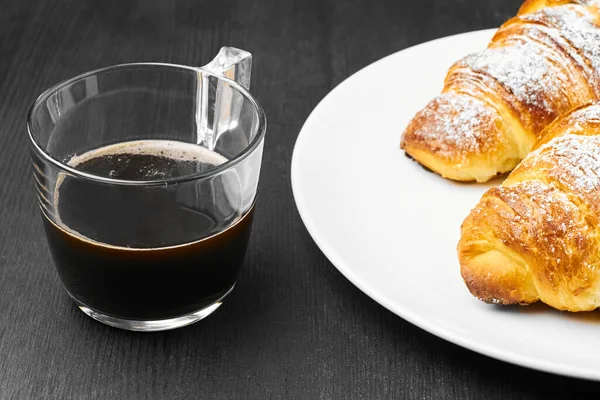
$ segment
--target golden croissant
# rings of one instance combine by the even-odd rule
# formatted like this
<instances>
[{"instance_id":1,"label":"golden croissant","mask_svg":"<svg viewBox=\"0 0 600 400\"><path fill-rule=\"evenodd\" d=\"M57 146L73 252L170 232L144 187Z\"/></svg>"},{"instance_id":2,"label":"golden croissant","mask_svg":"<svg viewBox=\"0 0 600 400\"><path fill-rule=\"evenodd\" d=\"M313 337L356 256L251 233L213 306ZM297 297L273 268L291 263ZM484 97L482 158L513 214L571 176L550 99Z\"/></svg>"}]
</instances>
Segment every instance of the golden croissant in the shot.
<instances>
[{"instance_id":1,"label":"golden croissant","mask_svg":"<svg viewBox=\"0 0 600 400\"><path fill-rule=\"evenodd\" d=\"M486 181L497 174L511 171L531 150L539 138L542 130L557 117L573 108L600 99L600 0L528 0L521 7L517 16L501 26L486 50L468 56L457 62L448 70L442 94L435 98L412 119L402 136L401 146L410 157L446 178L462 181Z\"/></svg>"},{"instance_id":2,"label":"golden croissant","mask_svg":"<svg viewBox=\"0 0 600 400\"><path fill-rule=\"evenodd\" d=\"M530 304L539 300L559 310L588 311L600 307L600 105L591 105L578 108L561 117L548 126L536 147L512 172L501 186L488 190L463 223L458 249L462 277L472 294L485 302L501 304Z\"/></svg>"}]
</instances>

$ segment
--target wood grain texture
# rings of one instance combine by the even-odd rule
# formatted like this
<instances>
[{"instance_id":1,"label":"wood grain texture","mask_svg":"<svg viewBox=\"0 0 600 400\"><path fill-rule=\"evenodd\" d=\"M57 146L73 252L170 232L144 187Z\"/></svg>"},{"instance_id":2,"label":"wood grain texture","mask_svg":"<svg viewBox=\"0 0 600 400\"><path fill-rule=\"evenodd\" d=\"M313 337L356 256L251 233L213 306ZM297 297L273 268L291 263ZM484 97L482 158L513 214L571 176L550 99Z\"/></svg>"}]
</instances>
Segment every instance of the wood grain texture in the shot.
<instances>
[{"instance_id":1,"label":"wood grain texture","mask_svg":"<svg viewBox=\"0 0 600 400\"><path fill-rule=\"evenodd\" d=\"M517 399L576 398L600 392L598 384L544 374L486 358L438 339L398 318L362 294L330 265L306 232L295 209L289 179L291 152L301 125L319 100L346 77L381 57L420 42L455 33L497 26L516 12L521 0L442 0L402 1L398 0L218 1L115 0L91 1L0 0L0 8L0 242L0 399L194 399L403 399ZM135 61L161 61L202 66L224 45L240 47L254 53L252 91L263 101L269 124L254 230L244 269L235 291L216 314L190 327L166 333L140 334L111 329L86 317L68 299L53 268L34 199L24 121L29 104L48 86L75 74L111 64Z\"/></svg>"}]
</instances>

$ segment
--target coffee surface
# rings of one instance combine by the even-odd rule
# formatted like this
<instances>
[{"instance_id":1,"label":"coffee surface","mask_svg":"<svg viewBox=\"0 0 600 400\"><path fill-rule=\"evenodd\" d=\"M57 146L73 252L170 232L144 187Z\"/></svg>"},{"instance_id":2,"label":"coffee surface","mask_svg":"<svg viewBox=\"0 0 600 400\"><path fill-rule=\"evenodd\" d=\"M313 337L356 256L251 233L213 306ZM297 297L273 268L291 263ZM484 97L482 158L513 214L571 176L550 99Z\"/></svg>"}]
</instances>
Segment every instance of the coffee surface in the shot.
<instances>
[{"instance_id":1,"label":"coffee surface","mask_svg":"<svg viewBox=\"0 0 600 400\"><path fill-rule=\"evenodd\" d=\"M44 218L50 246L59 274L72 297L85 306L109 315L131 319L165 319L187 314L202 309L220 298L234 285L245 253L252 221L252 209L243 215L229 202L235 195L228 195L228 181L216 178L204 187L194 183L160 186L111 185L63 176L58 180L55 190L55 219ZM198 146L164 141L149 141L109 146L72 158L69 163L80 171L122 180L147 181L187 175L208 170L225 161L221 156Z\"/></svg>"}]
</instances>

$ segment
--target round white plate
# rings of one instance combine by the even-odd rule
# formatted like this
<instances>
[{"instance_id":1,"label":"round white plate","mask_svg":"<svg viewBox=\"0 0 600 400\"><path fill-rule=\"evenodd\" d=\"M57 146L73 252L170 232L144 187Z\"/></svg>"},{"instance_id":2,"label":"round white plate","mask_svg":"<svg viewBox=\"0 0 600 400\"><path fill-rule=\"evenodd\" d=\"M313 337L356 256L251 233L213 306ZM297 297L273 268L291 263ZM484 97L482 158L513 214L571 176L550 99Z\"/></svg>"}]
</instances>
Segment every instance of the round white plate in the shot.
<instances>
[{"instance_id":1,"label":"round white plate","mask_svg":"<svg viewBox=\"0 0 600 400\"><path fill-rule=\"evenodd\" d=\"M461 278L456 253L461 223L486 189L502 181L498 180L484 185L455 183L428 172L405 156L399 147L401 133L413 115L441 90L446 71L452 63L467 54L485 48L494 31L487 30L447 37L410 48L387 57L363 69L342 83L323 99L304 124L295 146L292 162L292 187L299 212L309 232L325 255L351 282L376 301L404 319L441 338L486 355L531 368L582 378L600 380L600 313L571 314L558 312L544 306L504 307L484 304L471 296Z\"/></svg>"}]
</instances>

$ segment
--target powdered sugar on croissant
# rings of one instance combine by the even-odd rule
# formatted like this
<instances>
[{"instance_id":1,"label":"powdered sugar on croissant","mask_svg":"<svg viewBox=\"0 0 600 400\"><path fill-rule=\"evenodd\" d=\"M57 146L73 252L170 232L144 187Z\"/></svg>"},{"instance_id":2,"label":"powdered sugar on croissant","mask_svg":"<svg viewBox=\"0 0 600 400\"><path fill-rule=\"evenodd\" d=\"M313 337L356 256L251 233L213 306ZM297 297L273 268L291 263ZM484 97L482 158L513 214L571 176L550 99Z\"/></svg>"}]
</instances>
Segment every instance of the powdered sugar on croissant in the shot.
<instances>
[{"instance_id":1,"label":"powdered sugar on croissant","mask_svg":"<svg viewBox=\"0 0 600 400\"><path fill-rule=\"evenodd\" d=\"M540 132L557 117L575 107L600 99L600 25L600 10L589 1L550 1L530 0L524 4L519 15L505 23L498 31L485 51L467 56L453 65L447 75L442 95L435 98L413 118L403 134L401 146L410 156L425 166L447 178L464 181L486 181L497 174L510 171L529 153L540 136Z\"/></svg>"}]
</instances>

